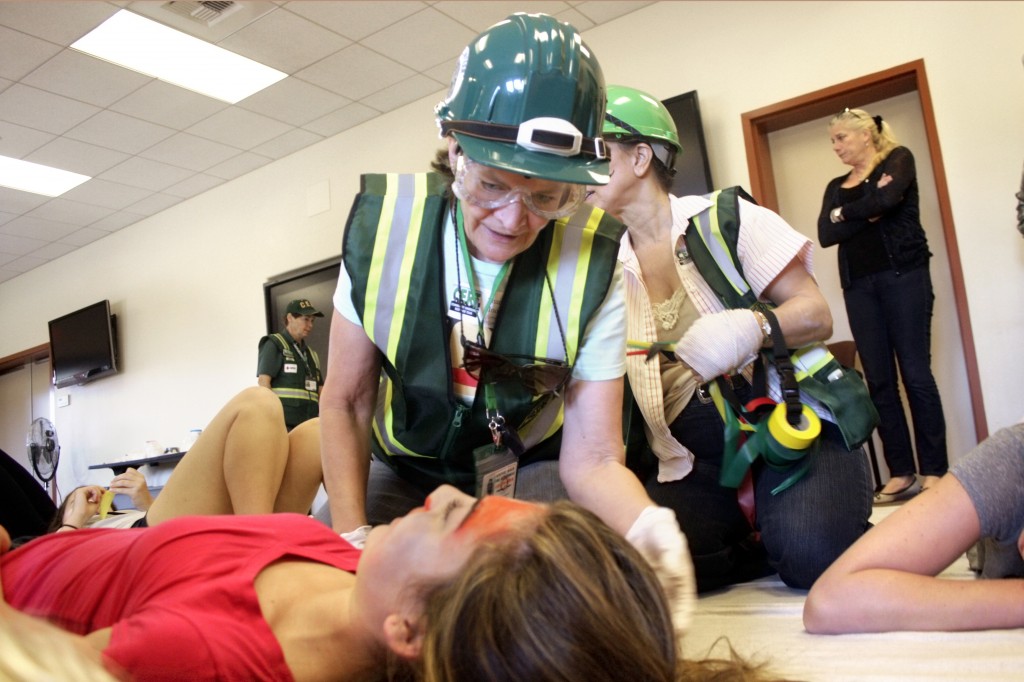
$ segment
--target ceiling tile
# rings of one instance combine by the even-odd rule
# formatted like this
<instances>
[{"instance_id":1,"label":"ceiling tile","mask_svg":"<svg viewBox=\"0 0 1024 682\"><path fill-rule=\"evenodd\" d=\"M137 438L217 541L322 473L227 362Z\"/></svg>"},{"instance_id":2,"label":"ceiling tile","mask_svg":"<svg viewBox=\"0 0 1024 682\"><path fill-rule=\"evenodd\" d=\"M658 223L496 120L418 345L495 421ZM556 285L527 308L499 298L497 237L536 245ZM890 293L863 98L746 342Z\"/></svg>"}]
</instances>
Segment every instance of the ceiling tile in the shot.
<instances>
[{"instance_id":1,"label":"ceiling tile","mask_svg":"<svg viewBox=\"0 0 1024 682\"><path fill-rule=\"evenodd\" d=\"M108 209L119 210L150 195L153 191L124 184L94 178L61 196L70 200ZM77 224L83 225L90 224L92 221L83 221Z\"/></svg>"},{"instance_id":2,"label":"ceiling tile","mask_svg":"<svg viewBox=\"0 0 1024 682\"><path fill-rule=\"evenodd\" d=\"M32 252L29 257L44 259L48 261L58 258L77 249L74 245L53 242L47 244L36 251Z\"/></svg>"},{"instance_id":3,"label":"ceiling tile","mask_svg":"<svg viewBox=\"0 0 1024 682\"><path fill-rule=\"evenodd\" d=\"M111 106L112 110L177 130L182 130L229 106L227 103L158 80L154 80Z\"/></svg>"},{"instance_id":4,"label":"ceiling tile","mask_svg":"<svg viewBox=\"0 0 1024 682\"><path fill-rule=\"evenodd\" d=\"M120 8L107 2L49 1L47 2L0 2L0 23L7 26L57 44L65 44L73 42L93 29L115 13Z\"/></svg>"},{"instance_id":5,"label":"ceiling tile","mask_svg":"<svg viewBox=\"0 0 1024 682\"><path fill-rule=\"evenodd\" d=\"M48 262L51 259L45 258L39 258L32 255L23 255L5 264L4 269L22 273L27 272Z\"/></svg>"},{"instance_id":6,"label":"ceiling tile","mask_svg":"<svg viewBox=\"0 0 1024 682\"><path fill-rule=\"evenodd\" d=\"M183 181L164 189L163 193L183 198L190 198L224 183L224 179L200 173L196 173Z\"/></svg>"},{"instance_id":7,"label":"ceiling tile","mask_svg":"<svg viewBox=\"0 0 1024 682\"><path fill-rule=\"evenodd\" d=\"M132 157L99 175L99 179L155 191L160 191L191 176L192 171L178 167L139 157Z\"/></svg>"},{"instance_id":8,"label":"ceiling tile","mask_svg":"<svg viewBox=\"0 0 1024 682\"><path fill-rule=\"evenodd\" d=\"M44 240L0 233L0 253L20 256L36 250L47 244Z\"/></svg>"},{"instance_id":9,"label":"ceiling tile","mask_svg":"<svg viewBox=\"0 0 1024 682\"><path fill-rule=\"evenodd\" d=\"M417 74L412 77L382 90L361 100L366 104L381 111L390 111L427 96L432 93L437 93L439 101L447 90L447 85L438 82L421 74Z\"/></svg>"},{"instance_id":10,"label":"ceiling tile","mask_svg":"<svg viewBox=\"0 0 1024 682\"><path fill-rule=\"evenodd\" d=\"M313 83L355 101L413 75L413 70L359 44L355 44L295 74L299 78Z\"/></svg>"},{"instance_id":11,"label":"ceiling tile","mask_svg":"<svg viewBox=\"0 0 1024 682\"><path fill-rule=\"evenodd\" d=\"M205 172L210 175L228 180L236 178L271 162L271 158L247 152L243 153L205 170Z\"/></svg>"},{"instance_id":12,"label":"ceiling tile","mask_svg":"<svg viewBox=\"0 0 1024 682\"><path fill-rule=\"evenodd\" d=\"M0 121L0 154L14 158L23 158L28 154L52 140L57 139L55 135L4 121ZM0 112L1 117L4 112Z\"/></svg>"},{"instance_id":13,"label":"ceiling tile","mask_svg":"<svg viewBox=\"0 0 1024 682\"><path fill-rule=\"evenodd\" d=\"M181 202L181 198L168 195L155 193L136 203L127 208L132 212L137 212L145 216L153 215L170 207Z\"/></svg>"},{"instance_id":14,"label":"ceiling tile","mask_svg":"<svg viewBox=\"0 0 1024 682\"><path fill-rule=\"evenodd\" d=\"M325 114L349 104L351 100L312 84L296 78L287 78L239 102L238 106L243 109L256 112L277 120L296 126L300 126Z\"/></svg>"},{"instance_id":15,"label":"ceiling tile","mask_svg":"<svg viewBox=\"0 0 1024 682\"><path fill-rule=\"evenodd\" d=\"M357 125L378 116L380 112L357 102L305 125L304 128L326 137L334 135Z\"/></svg>"},{"instance_id":16,"label":"ceiling tile","mask_svg":"<svg viewBox=\"0 0 1024 682\"><path fill-rule=\"evenodd\" d=\"M218 141L245 150L274 138L289 130L290 126L257 113L236 107L231 107L215 114L188 128L186 132L209 140Z\"/></svg>"},{"instance_id":17,"label":"ceiling tile","mask_svg":"<svg viewBox=\"0 0 1024 682\"><path fill-rule=\"evenodd\" d=\"M352 41L287 10L278 9L257 22L253 22L218 43L222 47L289 74L293 73L349 45Z\"/></svg>"},{"instance_id":18,"label":"ceiling tile","mask_svg":"<svg viewBox=\"0 0 1024 682\"><path fill-rule=\"evenodd\" d=\"M286 6L288 10L312 20L352 40L359 40L378 31L391 24L426 8L428 3L399 0L382 1L378 0L334 2L310 1L289 2Z\"/></svg>"},{"instance_id":19,"label":"ceiling tile","mask_svg":"<svg viewBox=\"0 0 1024 682\"><path fill-rule=\"evenodd\" d=\"M128 158L128 154L64 137L55 139L23 158L28 161L94 177Z\"/></svg>"},{"instance_id":20,"label":"ceiling tile","mask_svg":"<svg viewBox=\"0 0 1024 682\"><path fill-rule=\"evenodd\" d=\"M545 13L553 15L571 8L568 2L531 0L527 5L522 2L489 0L488 2L480 2L476 0L463 0L461 1L443 1L434 3L433 7L437 10L467 26L475 32L479 33L513 13L525 11Z\"/></svg>"},{"instance_id":21,"label":"ceiling tile","mask_svg":"<svg viewBox=\"0 0 1024 682\"><path fill-rule=\"evenodd\" d=\"M186 133L178 133L139 154L144 157L197 171L203 171L212 166L238 154L238 149Z\"/></svg>"},{"instance_id":22,"label":"ceiling tile","mask_svg":"<svg viewBox=\"0 0 1024 682\"><path fill-rule=\"evenodd\" d=\"M57 134L61 134L99 111L97 107L17 83L0 94L0 109L5 120L31 128Z\"/></svg>"},{"instance_id":23,"label":"ceiling tile","mask_svg":"<svg viewBox=\"0 0 1024 682\"><path fill-rule=\"evenodd\" d=\"M70 244L77 247L83 246L103 237L108 236L110 232L89 227L84 227L69 235L60 240L63 243Z\"/></svg>"},{"instance_id":24,"label":"ceiling tile","mask_svg":"<svg viewBox=\"0 0 1024 682\"><path fill-rule=\"evenodd\" d=\"M66 132L67 137L118 150L130 154L136 154L173 135L172 129L120 113L104 110Z\"/></svg>"},{"instance_id":25,"label":"ceiling tile","mask_svg":"<svg viewBox=\"0 0 1024 682\"><path fill-rule=\"evenodd\" d=\"M47 202L51 198L40 195L0 186L0 210L11 213L18 214L23 214Z\"/></svg>"},{"instance_id":26,"label":"ceiling tile","mask_svg":"<svg viewBox=\"0 0 1024 682\"><path fill-rule=\"evenodd\" d=\"M463 47L471 41L477 33L431 7L381 30L363 40L362 44L400 63L416 69L428 68L447 62L454 63Z\"/></svg>"},{"instance_id":27,"label":"ceiling tile","mask_svg":"<svg viewBox=\"0 0 1024 682\"><path fill-rule=\"evenodd\" d=\"M0 227L0 233L49 241L56 241L78 230L80 226L59 222L29 216L20 216Z\"/></svg>"},{"instance_id":28,"label":"ceiling tile","mask_svg":"<svg viewBox=\"0 0 1024 682\"><path fill-rule=\"evenodd\" d=\"M14 30L0 26L0 76L11 79L18 80L31 72L62 50L59 46Z\"/></svg>"},{"instance_id":29,"label":"ceiling tile","mask_svg":"<svg viewBox=\"0 0 1024 682\"><path fill-rule=\"evenodd\" d=\"M23 83L54 93L101 107L107 107L150 82L153 78L71 49L65 49L24 78Z\"/></svg>"},{"instance_id":30,"label":"ceiling tile","mask_svg":"<svg viewBox=\"0 0 1024 682\"><path fill-rule=\"evenodd\" d=\"M71 2L0 0L0 153L94 175L93 179L55 199L0 187L0 223L19 233L34 234L31 253L0 253L0 281L17 274L3 263L25 268L92 241L260 167L409 103L444 97L456 57L471 37L517 10L544 11L572 21L582 30L647 4L638 2L591 2L535 0L527 4L504 0L380 1L245 1L212 25L169 11L166 0L78 0ZM233 106L71 50L69 45L123 7L293 75Z\"/></svg>"},{"instance_id":31,"label":"ceiling tile","mask_svg":"<svg viewBox=\"0 0 1024 682\"><path fill-rule=\"evenodd\" d=\"M119 230L131 225L146 217L138 213L133 213L125 211L118 211L96 221L88 225L80 231L73 234L72 237L76 237L86 231L90 230L101 231L105 234ZM67 237L66 239L61 241L67 241Z\"/></svg>"},{"instance_id":32,"label":"ceiling tile","mask_svg":"<svg viewBox=\"0 0 1024 682\"><path fill-rule=\"evenodd\" d=\"M253 152L275 159L279 159L309 146L323 139L323 136L303 129L294 129L284 134L252 149Z\"/></svg>"},{"instance_id":33,"label":"ceiling tile","mask_svg":"<svg viewBox=\"0 0 1024 682\"><path fill-rule=\"evenodd\" d=\"M50 220L84 226L90 224L103 217L110 214L111 210L100 206L83 203L65 198L71 192L51 200L26 214Z\"/></svg>"}]
</instances>

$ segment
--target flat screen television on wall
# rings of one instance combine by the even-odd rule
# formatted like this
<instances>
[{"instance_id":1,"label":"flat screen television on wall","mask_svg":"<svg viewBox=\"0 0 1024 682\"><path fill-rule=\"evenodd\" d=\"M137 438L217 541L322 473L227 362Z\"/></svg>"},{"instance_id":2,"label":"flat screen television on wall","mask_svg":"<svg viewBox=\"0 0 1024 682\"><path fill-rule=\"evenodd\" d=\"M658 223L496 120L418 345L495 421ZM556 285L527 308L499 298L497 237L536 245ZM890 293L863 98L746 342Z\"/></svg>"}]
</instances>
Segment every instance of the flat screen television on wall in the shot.
<instances>
[{"instance_id":1,"label":"flat screen television on wall","mask_svg":"<svg viewBox=\"0 0 1024 682\"><path fill-rule=\"evenodd\" d=\"M58 388L82 384L116 373L118 369L118 352L116 316L110 313L109 300L104 300L50 321L49 326L50 349L54 376L54 385Z\"/></svg>"},{"instance_id":2,"label":"flat screen television on wall","mask_svg":"<svg viewBox=\"0 0 1024 682\"><path fill-rule=\"evenodd\" d=\"M713 187L707 149L702 124L697 94L695 90L662 101L676 124L682 149L676 160L676 173L671 190L672 194L678 196L707 194L712 191Z\"/></svg>"}]
</instances>

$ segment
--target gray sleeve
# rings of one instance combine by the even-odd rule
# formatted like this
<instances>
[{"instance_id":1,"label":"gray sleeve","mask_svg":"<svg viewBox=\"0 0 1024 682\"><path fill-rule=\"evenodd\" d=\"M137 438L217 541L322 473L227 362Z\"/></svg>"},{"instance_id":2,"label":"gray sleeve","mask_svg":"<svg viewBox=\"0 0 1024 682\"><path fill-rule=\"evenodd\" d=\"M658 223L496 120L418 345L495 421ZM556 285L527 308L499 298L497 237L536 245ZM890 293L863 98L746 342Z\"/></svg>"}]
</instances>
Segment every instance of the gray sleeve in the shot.
<instances>
[{"instance_id":1,"label":"gray sleeve","mask_svg":"<svg viewBox=\"0 0 1024 682\"><path fill-rule=\"evenodd\" d=\"M981 443L951 467L951 473L964 487L978 512L982 537L991 537L1001 544L1009 543L1015 545L1024 527L1024 423L1000 430Z\"/></svg>"}]
</instances>

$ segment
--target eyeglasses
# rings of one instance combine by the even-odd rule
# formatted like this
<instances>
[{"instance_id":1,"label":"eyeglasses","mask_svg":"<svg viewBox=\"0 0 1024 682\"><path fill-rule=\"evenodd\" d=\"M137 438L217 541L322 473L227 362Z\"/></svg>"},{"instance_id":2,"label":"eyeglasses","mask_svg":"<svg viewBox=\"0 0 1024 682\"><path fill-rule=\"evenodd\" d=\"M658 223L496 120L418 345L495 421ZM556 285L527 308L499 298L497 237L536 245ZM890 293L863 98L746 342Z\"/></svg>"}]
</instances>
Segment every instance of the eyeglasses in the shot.
<instances>
[{"instance_id":1,"label":"eyeglasses","mask_svg":"<svg viewBox=\"0 0 1024 682\"><path fill-rule=\"evenodd\" d=\"M479 380L483 374L487 380L501 381L514 380L519 382L535 396L558 395L568 382L572 372L572 367L561 361L524 355L497 353L478 343L462 338L463 356L463 366L471 376Z\"/></svg>"},{"instance_id":2,"label":"eyeglasses","mask_svg":"<svg viewBox=\"0 0 1024 682\"><path fill-rule=\"evenodd\" d=\"M461 200L478 207L492 209L512 204L521 199L529 211L539 216L550 220L565 217L575 212L583 202L585 195L583 186L575 184L552 182L549 188L533 191L520 187L511 188L492 178L483 177L487 172L486 168L460 154L458 158L454 181L452 188L455 195Z\"/></svg>"}]
</instances>

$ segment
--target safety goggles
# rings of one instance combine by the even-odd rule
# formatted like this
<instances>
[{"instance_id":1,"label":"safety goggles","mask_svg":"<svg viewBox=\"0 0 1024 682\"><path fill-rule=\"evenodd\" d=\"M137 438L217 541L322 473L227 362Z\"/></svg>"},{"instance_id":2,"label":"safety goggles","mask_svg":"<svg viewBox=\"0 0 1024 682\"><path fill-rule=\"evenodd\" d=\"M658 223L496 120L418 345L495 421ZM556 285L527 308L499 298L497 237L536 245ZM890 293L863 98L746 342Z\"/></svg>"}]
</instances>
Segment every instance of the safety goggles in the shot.
<instances>
[{"instance_id":1,"label":"safety goggles","mask_svg":"<svg viewBox=\"0 0 1024 682\"><path fill-rule=\"evenodd\" d=\"M572 367L561 361L524 355L497 353L480 344L462 338L463 365L469 374L478 380L483 376L488 381L498 382L512 380L517 381L535 396L558 395L568 382L572 372Z\"/></svg>"},{"instance_id":2,"label":"safety goggles","mask_svg":"<svg viewBox=\"0 0 1024 682\"><path fill-rule=\"evenodd\" d=\"M452 188L454 193L460 200L481 208L493 209L512 204L521 200L530 211L538 216L551 220L558 219L572 214L580 207L585 197L584 186L566 183L552 183L547 188L531 191L522 187L510 188L495 178L489 177L490 169L467 158L462 154L458 154L455 176Z\"/></svg>"}]
</instances>

